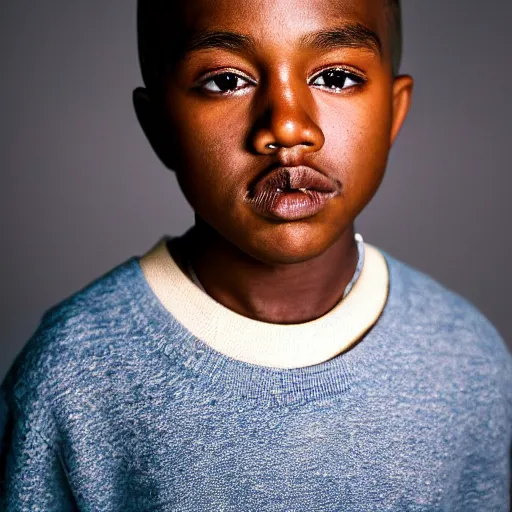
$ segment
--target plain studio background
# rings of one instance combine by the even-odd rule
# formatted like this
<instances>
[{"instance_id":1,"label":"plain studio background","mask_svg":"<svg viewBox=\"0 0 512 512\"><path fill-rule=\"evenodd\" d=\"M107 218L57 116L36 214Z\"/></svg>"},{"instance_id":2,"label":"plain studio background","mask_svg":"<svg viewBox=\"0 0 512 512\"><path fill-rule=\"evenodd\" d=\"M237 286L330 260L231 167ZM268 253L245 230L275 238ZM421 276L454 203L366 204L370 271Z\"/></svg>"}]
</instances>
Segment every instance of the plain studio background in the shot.
<instances>
[{"instance_id":1,"label":"plain studio background","mask_svg":"<svg viewBox=\"0 0 512 512\"><path fill-rule=\"evenodd\" d=\"M44 311L134 254L143 254L162 234L180 234L193 223L193 213L180 192L174 174L164 169L146 142L131 106L131 90L141 83L136 50L136 0L89 0L85 2L23 0L2 1L0 8L0 47L2 67L0 160L1 164L0 211L2 222L0 379L37 326ZM391 155L387 175L378 194L355 225L367 241L427 273L470 300L493 322L510 346L512 342L511 305L512 275L509 265L512 247L511 216L512 171L510 165L512 104L510 97L512 78L512 43L509 29L512 23L512 2L503 0L403 0L405 51L402 69L417 79L412 110Z\"/></svg>"}]
</instances>

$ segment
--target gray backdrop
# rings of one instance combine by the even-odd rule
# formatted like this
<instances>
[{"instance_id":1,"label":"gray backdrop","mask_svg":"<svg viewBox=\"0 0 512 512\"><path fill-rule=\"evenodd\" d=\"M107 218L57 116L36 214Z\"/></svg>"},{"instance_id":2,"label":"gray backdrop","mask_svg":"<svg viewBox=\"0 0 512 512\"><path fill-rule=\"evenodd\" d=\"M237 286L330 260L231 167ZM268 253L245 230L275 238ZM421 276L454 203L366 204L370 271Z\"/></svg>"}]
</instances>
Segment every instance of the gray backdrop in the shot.
<instances>
[{"instance_id":1,"label":"gray backdrop","mask_svg":"<svg viewBox=\"0 0 512 512\"><path fill-rule=\"evenodd\" d=\"M144 139L131 107L131 89L141 83L136 55L135 0L89 0L84 2L25 0L2 0L0 8L1 96L0 160L1 164L0 211L2 223L0 379L35 328L45 310L132 255L144 253L163 233L180 234L193 222L192 213L179 190L173 174L163 168ZM405 52L402 70L416 77L414 106L391 156L387 177L376 197L360 218L357 227L365 239L429 274L471 300L497 327L512 346L511 304L512 276L508 265L512 247L511 208L512 171L510 167L512 103L512 46L510 35L512 4L509 0L404 0Z\"/></svg>"}]
</instances>

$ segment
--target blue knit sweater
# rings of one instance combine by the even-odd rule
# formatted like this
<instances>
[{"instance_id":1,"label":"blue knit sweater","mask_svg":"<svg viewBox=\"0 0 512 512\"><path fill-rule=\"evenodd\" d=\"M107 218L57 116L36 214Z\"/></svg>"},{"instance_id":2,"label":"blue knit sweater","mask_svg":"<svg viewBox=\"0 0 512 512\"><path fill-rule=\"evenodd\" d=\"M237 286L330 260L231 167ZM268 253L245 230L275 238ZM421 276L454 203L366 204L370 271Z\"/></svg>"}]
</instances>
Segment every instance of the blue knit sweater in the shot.
<instances>
[{"instance_id":1,"label":"blue knit sweater","mask_svg":"<svg viewBox=\"0 0 512 512\"><path fill-rule=\"evenodd\" d=\"M45 313L39 327L14 364L3 385L0 403L2 441L0 473L1 511L195 511L270 511L321 512L384 511L509 512L511 473L512 407L512 357L495 329L473 306L435 281L384 253L389 268L390 286L387 303L376 325L352 349L323 363L301 368L281 369L245 363L222 354L196 338L165 309L148 286L137 257L133 257Z\"/></svg>"}]
</instances>

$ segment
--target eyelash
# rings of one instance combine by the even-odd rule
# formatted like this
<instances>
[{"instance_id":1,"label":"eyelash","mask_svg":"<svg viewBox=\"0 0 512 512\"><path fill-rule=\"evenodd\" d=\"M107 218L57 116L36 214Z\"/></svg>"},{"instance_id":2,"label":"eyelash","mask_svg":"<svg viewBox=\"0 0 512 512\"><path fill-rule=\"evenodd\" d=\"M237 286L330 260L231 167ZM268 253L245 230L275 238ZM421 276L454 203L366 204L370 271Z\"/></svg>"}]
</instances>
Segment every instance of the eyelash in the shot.
<instances>
[{"instance_id":1,"label":"eyelash","mask_svg":"<svg viewBox=\"0 0 512 512\"><path fill-rule=\"evenodd\" d=\"M342 67L334 67L325 69L320 72L315 74L308 83L314 82L319 77L329 72L338 72L344 75L345 81L349 80L354 83L346 87L328 87L325 85L316 85L315 87L331 92L338 91L333 94L338 94L342 91L363 85L366 83L366 79L350 70ZM241 75L240 73L233 70L226 70L224 71L207 77L201 81L198 87L210 94L223 96L234 95L239 95L241 90L242 91L247 88L247 85L237 89L229 89L226 91L213 91L206 89L205 85L222 76L235 76L238 84L238 79L242 79L252 85L256 85L253 80Z\"/></svg>"}]
</instances>

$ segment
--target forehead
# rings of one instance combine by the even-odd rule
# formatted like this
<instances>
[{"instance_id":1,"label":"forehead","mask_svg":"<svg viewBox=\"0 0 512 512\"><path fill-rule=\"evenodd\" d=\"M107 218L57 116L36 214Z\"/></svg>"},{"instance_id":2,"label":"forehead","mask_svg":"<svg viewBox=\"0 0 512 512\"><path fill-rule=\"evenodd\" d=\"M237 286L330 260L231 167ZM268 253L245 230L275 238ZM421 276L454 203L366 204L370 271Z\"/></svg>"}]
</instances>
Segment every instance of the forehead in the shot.
<instances>
[{"instance_id":1,"label":"forehead","mask_svg":"<svg viewBox=\"0 0 512 512\"><path fill-rule=\"evenodd\" d=\"M216 0L190 0L177 3L172 8L172 15L169 20L184 38L198 32L212 29L231 30L251 34L254 40L261 43L271 40L285 42L293 40L303 34L324 28L346 24L359 24L377 34L381 40L386 38L386 21L385 0Z\"/></svg>"},{"instance_id":2,"label":"forehead","mask_svg":"<svg viewBox=\"0 0 512 512\"><path fill-rule=\"evenodd\" d=\"M176 2L171 10L191 18L189 21L201 22L207 19L220 19L226 17L243 20L248 25L257 20L271 21L276 17L299 15L298 17L307 18L314 16L328 18L342 16L359 16L363 18L379 17L385 10L385 0L253 0L249 2L245 0L193 0ZM247 13L255 16L248 24Z\"/></svg>"}]
</instances>

